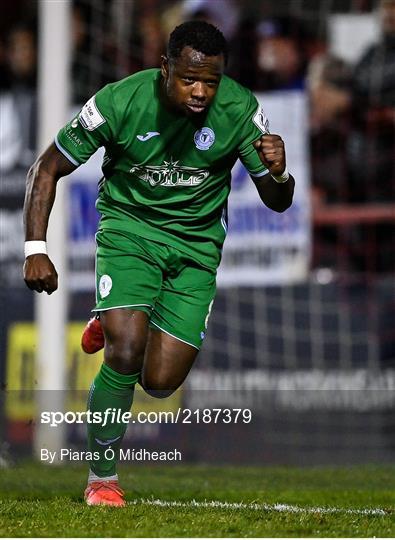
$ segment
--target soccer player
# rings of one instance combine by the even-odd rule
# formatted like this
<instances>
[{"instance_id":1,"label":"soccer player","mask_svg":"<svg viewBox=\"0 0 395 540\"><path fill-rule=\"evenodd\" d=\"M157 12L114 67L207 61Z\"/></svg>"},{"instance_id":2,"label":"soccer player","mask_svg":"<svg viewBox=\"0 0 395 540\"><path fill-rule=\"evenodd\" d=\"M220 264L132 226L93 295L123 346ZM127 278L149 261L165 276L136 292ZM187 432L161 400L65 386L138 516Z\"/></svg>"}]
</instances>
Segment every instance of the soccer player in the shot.
<instances>
[{"instance_id":1,"label":"soccer player","mask_svg":"<svg viewBox=\"0 0 395 540\"><path fill-rule=\"evenodd\" d=\"M148 393L160 397L168 396L181 385L192 366L204 338L215 293L215 280L227 227L227 201L230 190L231 170L238 157L243 162L257 188L258 195L269 208L281 212L289 207L293 198L294 178L287 172L284 144L279 135L270 134L264 112L251 92L223 74L227 59L227 45L221 31L206 22L192 21L179 25L172 33L160 69L148 69L106 86L87 102L78 115L60 130L54 142L37 160L28 173L24 217L26 233L24 279L29 289L50 294L57 289L57 273L47 254L45 239L49 216L54 199L57 181L83 163L102 145L105 149L97 206L101 216L97 234L96 307L105 338L104 362L91 387L88 400L89 411L105 413L108 408L130 411L135 383L139 382ZM122 423L104 425L90 423L88 427L88 448L100 458L91 462L85 498L88 504L124 505L123 493L118 484L115 459L105 459L105 450L111 447L116 455L127 426Z\"/></svg>"}]
</instances>

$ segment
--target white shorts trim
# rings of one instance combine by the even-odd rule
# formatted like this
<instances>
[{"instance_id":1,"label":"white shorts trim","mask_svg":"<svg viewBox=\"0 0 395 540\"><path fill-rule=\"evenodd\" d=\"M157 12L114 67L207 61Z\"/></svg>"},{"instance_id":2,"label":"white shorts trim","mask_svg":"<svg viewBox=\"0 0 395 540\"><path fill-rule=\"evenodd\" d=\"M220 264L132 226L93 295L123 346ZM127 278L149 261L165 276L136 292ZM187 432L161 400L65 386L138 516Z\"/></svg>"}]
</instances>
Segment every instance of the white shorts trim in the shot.
<instances>
[{"instance_id":1,"label":"white shorts trim","mask_svg":"<svg viewBox=\"0 0 395 540\"><path fill-rule=\"evenodd\" d=\"M151 320L150 323L151 324L152 324L165 333L178 340L193 347L198 350L200 350L200 348L191 343L184 340L167 331L162 328L157 324Z\"/></svg>"},{"instance_id":2,"label":"white shorts trim","mask_svg":"<svg viewBox=\"0 0 395 540\"><path fill-rule=\"evenodd\" d=\"M103 308L93 309L90 311L95 312L108 311L110 310L123 308L142 307L149 307L152 311L153 309L153 307L151 305L147 304L130 304L132 305L127 305L115 306L107 308Z\"/></svg>"}]
</instances>

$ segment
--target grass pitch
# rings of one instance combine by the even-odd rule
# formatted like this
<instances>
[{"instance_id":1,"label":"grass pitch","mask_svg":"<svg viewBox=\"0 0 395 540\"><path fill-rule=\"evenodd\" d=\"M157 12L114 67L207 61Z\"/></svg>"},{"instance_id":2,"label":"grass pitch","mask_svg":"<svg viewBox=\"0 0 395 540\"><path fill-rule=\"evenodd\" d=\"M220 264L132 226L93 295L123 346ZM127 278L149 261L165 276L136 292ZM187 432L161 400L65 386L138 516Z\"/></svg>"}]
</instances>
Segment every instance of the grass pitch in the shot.
<instances>
[{"instance_id":1,"label":"grass pitch","mask_svg":"<svg viewBox=\"0 0 395 540\"><path fill-rule=\"evenodd\" d=\"M129 505L123 509L88 507L83 503L82 495L87 474L86 467L51 467L34 464L0 470L0 536L5 537L194 537L390 537L395 536L395 466L377 466L342 468L319 468L299 469L287 467L227 467L193 466L154 467L150 466L124 466L119 469L121 485L126 491Z\"/></svg>"}]
</instances>

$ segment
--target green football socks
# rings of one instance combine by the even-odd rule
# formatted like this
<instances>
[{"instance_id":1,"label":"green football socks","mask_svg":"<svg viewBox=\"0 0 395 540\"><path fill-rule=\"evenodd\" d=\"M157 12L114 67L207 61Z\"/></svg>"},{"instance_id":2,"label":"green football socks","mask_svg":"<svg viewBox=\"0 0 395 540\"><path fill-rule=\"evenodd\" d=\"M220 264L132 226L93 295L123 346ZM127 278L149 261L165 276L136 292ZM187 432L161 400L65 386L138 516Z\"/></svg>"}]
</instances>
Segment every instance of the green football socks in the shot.
<instances>
[{"instance_id":1,"label":"green football socks","mask_svg":"<svg viewBox=\"0 0 395 540\"><path fill-rule=\"evenodd\" d=\"M129 413L133 401L134 387L139 377L139 373L128 375L120 374L105 364L102 364L101 369L92 384L88 399L88 408L91 418L87 425L88 433L88 450L93 454L90 463L90 470L99 478L114 476L120 446L128 424L128 420L122 421L125 417L124 413Z\"/></svg>"}]
</instances>

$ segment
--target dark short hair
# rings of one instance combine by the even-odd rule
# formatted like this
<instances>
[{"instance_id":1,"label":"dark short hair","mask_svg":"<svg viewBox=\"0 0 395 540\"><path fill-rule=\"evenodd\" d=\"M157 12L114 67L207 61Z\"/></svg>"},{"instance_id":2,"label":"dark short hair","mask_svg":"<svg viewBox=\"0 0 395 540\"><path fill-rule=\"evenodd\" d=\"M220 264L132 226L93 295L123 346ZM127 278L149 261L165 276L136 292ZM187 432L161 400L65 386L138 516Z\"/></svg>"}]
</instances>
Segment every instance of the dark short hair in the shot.
<instances>
[{"instance_id":1,"label":"dark short hair","mask_svg":"<svg viewBox=\"0 0 395 540\"><path fill-rule=\"evenodd\" d=\"M192 20L181 24L174 29L170 36L167 48L167 55L169 59L179 58L184 47L189 47L208 56L215 56L223 54L226 65L228 57L228 46L225 38L220 30L213 25L204 21Z\"/></svg>"}]
</instances>

